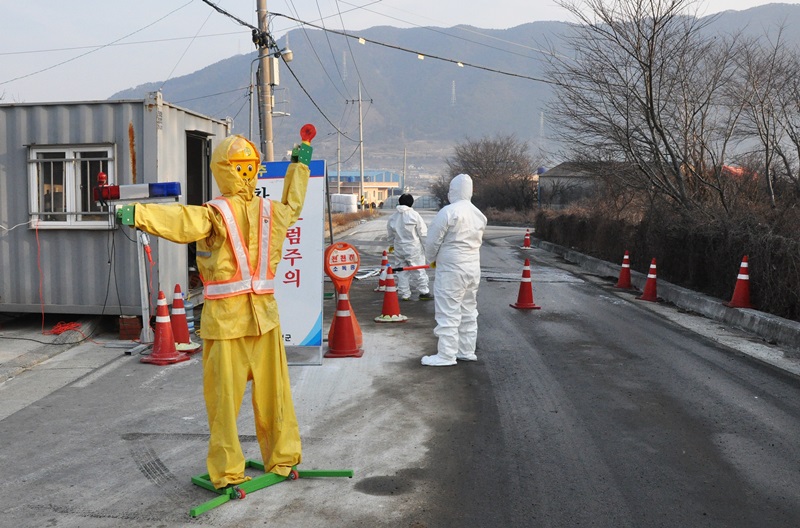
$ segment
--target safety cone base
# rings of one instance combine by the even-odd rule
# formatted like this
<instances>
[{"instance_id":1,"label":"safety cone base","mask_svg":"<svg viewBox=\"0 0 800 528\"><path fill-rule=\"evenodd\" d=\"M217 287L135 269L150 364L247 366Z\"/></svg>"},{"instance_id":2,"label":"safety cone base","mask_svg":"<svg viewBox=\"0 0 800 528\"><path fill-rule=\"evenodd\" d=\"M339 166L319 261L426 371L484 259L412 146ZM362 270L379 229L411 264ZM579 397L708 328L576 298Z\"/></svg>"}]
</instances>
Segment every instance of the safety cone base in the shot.
<instances>
[{"instance_id":1,"label":"safety cone base","mask_svg":"<svg viewBox=\"0 0 800 528\"><path fill-rule=\"evenodd\" d=\"M637 300L641 300L651 302L662 302L662 298L657 297L641 295L634 298Z\"/></svg>"},{"instance_id":2,"label":"safety cone base","mask_svg":"<svg viewBox=\"0 0 800 528\"><path fill-rule=\"evenodd\" d=\"M517 309L541 309L541 306L536 305L532 303L515 303L508 306L510 306Z\"/></svg>"},{"instance_id":3,"label":"safety cone base","mask_svg":"<svg viewBox=\"0 0 800 528\"><path fill-rule=\"evenodd\" d=\"M722 303L727 307L734 308L755 309L752 305L748 303L729 301L730 302L726 302Z\"/></svg>"},{"instance_id":4,"label":"safety cone base","mask_svg":"<svg viewBox=\"0 0 800 528\"><path fill-rule=\"evenodd\" d=\"M407 316L400 314L394 315L381 315L374 318L374 322L385 323L400 323L407 322L408 318Z\"/></svg>"},{"instance_id":5,"label":"safety cone base","mask_svg":"<svg viewBox=\"0 0 800 528\"><path fill-rule=\"evenodd\" d=\"M289 476L283 476L273 473L266 473L252 478L237 485L219 489L215 489L208 474L200 475L190 478L193 484L215 493L219 496L193 508L189 512L192 517L196 517L231 500L240 499L239 491L243 492L240 498L245 499L247 494L287 480L294 480L299 478L344 477L351 478L355 475L353 470L297 470L295 466ZM245 467L257 470L264 471L264 464L253 460L245 460Z\"/></svg>"},{"instance_id":6,"label":"safety cone base","mask_svg":"<svg viewBox=\"0 0 800 528\"><path fill-rule=\"evenodd\" d=\"M202 343L196 343L191 341L188 343L176 343L176 351L184 353L190 355L202 352L203 348Z\"/></svg>"},{"instance_id":7,"label":"safety cone base","mask_svg":"<svg viewBox=\"0 0 800 528\"><path fill-rule=\"evenodd\" d=\"M360 348L357 348L349 350L337 350L333 351L329 349L324 355L325 358L337 358L352 357L359 358L363 356L364 350Z\"/></svg>"},{"instance_id":8,"label":"safety cone base","mask_svg":"<svg viewBox=\"0 0 800 528\"><path fill-rule=\"evenodd\" d=\"M141 363L147 363L162 366L168 365L190 360L191 356L182 352L177 352L171 356L162 354L158 356L154 356L154 354L143 356L140 360Z\"/></svg>"}]
</instances>

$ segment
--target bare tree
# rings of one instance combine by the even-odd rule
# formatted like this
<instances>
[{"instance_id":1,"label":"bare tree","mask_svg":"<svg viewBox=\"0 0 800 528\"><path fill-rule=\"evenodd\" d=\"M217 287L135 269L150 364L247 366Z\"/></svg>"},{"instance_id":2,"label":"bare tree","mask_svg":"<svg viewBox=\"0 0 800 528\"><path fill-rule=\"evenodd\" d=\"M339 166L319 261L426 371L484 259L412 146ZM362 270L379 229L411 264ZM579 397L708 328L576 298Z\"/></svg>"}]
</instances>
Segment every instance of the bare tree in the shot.
<instances>
[{"instance_id":1,"label":"bare tree","mask_svg":"<svg viewBox=\"0 0 800 528\"><path fill-rule=\"evenodd\" d=\"M557 85L553 110L565 140L580 155L603 161L628 162L638 170L620 172L627 186L666 198L681 208L701 210L698 206L712 200L727 208L722 168L742 111L727 96L728 82L735 73L735 38L724 39L706 36L703 31L709 20L702 21L688 13L695 0L557 0L558 4L572 13L579 23L567 42L573 56L553 54L549 60L549 78Z\"/></svg>"},{"instance_id":2,"label":"bare tree","mask_svg":"<svg viewBox=\"0 0 800 528\"><path fill-rule=\"evenodd\" d=\"M763 176L770 204L774 209L777 205L777 190L791 185L797 192L800 173L800 81L800 65L795 50L788 49L783 38L785 27L780 26L771 38L767 31L762 37L747 40L736 59L741 74L738 80L736 96L741 98L744 104L742 137L750 140L751 153L758 154L760 161L754 163L754 156L748 156L749 166Z\"/></svg>"},{"instance_id":3,"label":"bare tree","mask_svg":"<svg viewBox=\"0 0 800 528\"><path fill-rule=\"evenodd\" d=\"M474 184L473 202L480 208L493 207L500 209L513 209L517 211L526 211L535 207L537 199L535 177L537 165L530 154L529 145L512 135L499 135L493 138L487 137L476 140L467 138L464 142L455 145L453 155L445 160L448 170L447 182L458 174L465 173L472 177Z\"/></svg>"}]
</instances>

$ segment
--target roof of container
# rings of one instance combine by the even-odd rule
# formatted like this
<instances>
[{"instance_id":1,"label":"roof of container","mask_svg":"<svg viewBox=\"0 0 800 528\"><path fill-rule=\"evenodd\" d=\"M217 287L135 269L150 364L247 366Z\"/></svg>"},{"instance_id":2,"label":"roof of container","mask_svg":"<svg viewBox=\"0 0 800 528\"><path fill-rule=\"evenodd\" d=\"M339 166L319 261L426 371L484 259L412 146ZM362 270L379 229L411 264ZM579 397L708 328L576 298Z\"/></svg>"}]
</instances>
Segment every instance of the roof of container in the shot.
<instances>
[{"instance_id":1,"label":"roof of container","mask_svg":"<svg viewBox=\"0 0 800 528\"><path fill-rule=\"evenodd\" d=\"M146 104L150 101L146 99L105 99L107 100L63 101L33 102L9 103L0 103L0 107L21 107L23 106L32 107L76 105L123 104ZM162 99L162 105L168 106L186 113L222 124L226 124L226 120L212 117L202 114L193 110L178 106Z\"/></svg>"}]
</instances>

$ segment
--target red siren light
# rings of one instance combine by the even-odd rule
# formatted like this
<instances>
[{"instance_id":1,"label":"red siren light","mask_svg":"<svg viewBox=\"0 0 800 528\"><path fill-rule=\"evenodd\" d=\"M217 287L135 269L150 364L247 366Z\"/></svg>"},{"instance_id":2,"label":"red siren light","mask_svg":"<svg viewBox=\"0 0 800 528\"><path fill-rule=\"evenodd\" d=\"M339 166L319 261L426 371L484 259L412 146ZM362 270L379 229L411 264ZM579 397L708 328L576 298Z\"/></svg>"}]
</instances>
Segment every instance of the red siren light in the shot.
<instances>
[{"instance_id":1,"label":"red siren light","mask_svg":"<svg viewBox=\"0 0 800 528\"><path fill-rule=\"evenodd\" d=\"M310 143L312 139L316 136L316 130L313 124L305 124L300 131L300 135L302 140Z\"/></svg>"}]
</instances>

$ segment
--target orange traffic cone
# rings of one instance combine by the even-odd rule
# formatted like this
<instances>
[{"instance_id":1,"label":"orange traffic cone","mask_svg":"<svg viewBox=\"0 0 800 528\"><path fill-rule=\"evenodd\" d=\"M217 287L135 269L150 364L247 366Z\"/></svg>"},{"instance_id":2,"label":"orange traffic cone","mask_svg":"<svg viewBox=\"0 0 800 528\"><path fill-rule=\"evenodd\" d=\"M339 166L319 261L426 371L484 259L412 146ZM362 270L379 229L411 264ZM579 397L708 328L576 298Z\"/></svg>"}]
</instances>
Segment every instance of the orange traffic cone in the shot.
<instances>
[{"instance_id":1,"label":"orange traffic cone","mask_svg":"<svg viewBox=\"0 0 800 528\"><path fill-rule=\"evenodd\" d=\"M636 297L636 299L654 302L658 302L657 293L656 259L654 257L651 262L643 293L641 296Z\"/></svg>"},{"instance_id":2,"label":"orange traffic cone","mask_svg":"<svg viewBox=\"0 0 800 528\"><path fill-rule=\"evenodd\" d=\"M171 325L175 343L189 343L190 339L188 329L188 325L180 284L175 284L171 316Z\"/></svg>"},{"instance_id":3,"label":"orange traffic cone","mask_svg":"<svg viewBox=\"0 0 800 528\"><path fill-rule=\"evenodd\" d=\"M361 348L363 344L363 334L357 319L356 315L353 310L352 305L350 305L350 312L353 325L353 331L355 338L357 348ZM334 318L331 324L328 335L328 343L334 342L336 325L336 318ZM347 295L349 302L349 293L346 289L345 295ZM338 292L337 294L337 307L338 305Z\"/></svg>"},{"instance_id":4,"label":"orange traffic cone","mask_svg":"<svg viewBox=\"0 0 800 528\"><path fill-rule=\"evenodd\" d=\"M345 286L341 286L339 293L336 312L334 319L335 332L333 332L334 340L329 340L328 349L324 357L328 358L345 357L361 357L364 351L357 345L354 330L354 326L347 291Z\"/></svg>"},{"instance_id":5,"label":"orange traffic cone","mask_svg":"<svg viewBox=\"0 0 800 528\"><path fill-rule=\"evenodd\" d=\"M629 252L626 249L623 259L618 281L615 286L617 288L631 289L632 287L631 283L630 264Z\"/></svg>"},{"instance_id":6,"label":"orange traffic cone","mask_svg":"<svg viewBox=\"0 0 800 528\"><path fill-rule=\"evenodd\" d=\"M405 322L408 318L400 314L399 302L396 290L393 271L390 265L387 268L387 276L384 299L382 309L382 314L374 319L377 322Z\"/></svg>"},{"instance_id":7,"label":"orange traffic cone","mask_svg":"<svg viewBox=\"0 0 800 528\"><path fill-rule=\"evenodd\" d=\"M746 254L742 260L733 295L731 301L725 304L730 307L735 308L753 308L750 302L749 279L749 270L748 257Z\"/></svg>"},{"instance_id":8,"label":"orange traffic cone","mask_svg":"<svg viewBox=\"0 0 800 528\"><path fill-rule=\"evenodd\" d=\"M142 357L140 361L144 363L150 363L158 365L166 365L189 360L190 356L176 350L175 342L165 296L163 291L159 291L156 316L155 335L152 352L149 356Z\"/></svg>"},{"instance_id":9,"label":"orange traffic cone","mask_svg":"<svg viewBox=\"0 0 800 528\"><path fill-rule=\"evenodd\" d=\"M179 284L175 285L171 316L171 325L176 345L177 350L188 354L192 354L202 350L202 344L192 342L189 330L185 307L182 292Z\"/></svg>"},{"instance_id":10,"label":"orange traffic cone","mask_svg":"<svg viewBox=\"0 0 800 528\"><path fill-rule=\"evenodd\" d=\"M526 234L525 232L524 239L522 249L531 249L530 234L530 230L526 228Z\"/></svg>"},{"instance_id":11,"label":"orange traffic cone","mask_svg":"<svg viewBox=\"0 0 800 528\"><path fill-rule=\"evenodd\" d=\"M388 265L388 258L387 253L384 249L381 264L381 271L379 279L379 285L373 291L380 292L384 292L386 283L386 273Z\"/></svg>"},{"instance_id":12,"label":"orange traffic cone","mask_svg":"<svg viewBox=\"0 0 800 528\"><path fill-rule=\"evenodd\" d=\"M523 268L523 272L520 284L517 302L509 306L519 309L540 309L540 306L535 305L533 297L531 278L530 265L529 259L525 259Z\"/></svg>"}]
</instances>

